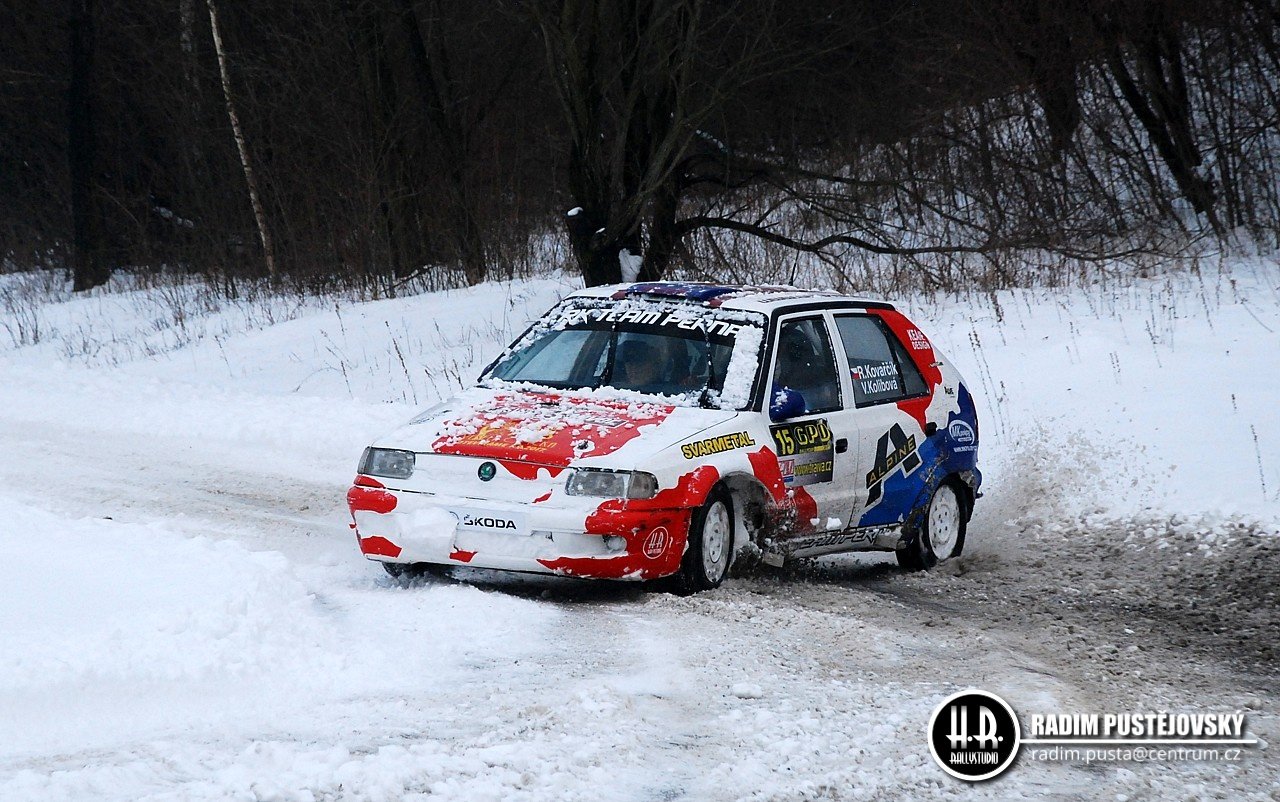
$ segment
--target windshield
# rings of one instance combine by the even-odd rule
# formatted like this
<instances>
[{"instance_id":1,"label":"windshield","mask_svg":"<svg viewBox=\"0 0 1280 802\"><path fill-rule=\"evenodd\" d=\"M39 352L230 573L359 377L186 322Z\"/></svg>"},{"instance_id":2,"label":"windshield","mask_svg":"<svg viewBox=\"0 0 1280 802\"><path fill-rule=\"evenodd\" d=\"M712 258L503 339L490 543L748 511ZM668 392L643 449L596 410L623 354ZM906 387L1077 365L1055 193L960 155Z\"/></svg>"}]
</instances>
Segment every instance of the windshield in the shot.
<instances>
[{"instance_id":1,"label":"windshield","mask_svg":"<svg viewBox=\"0 0 1280 802\"><path fill-rule=\"evenodd\" d=\"M669 309L640 307L621 304L607 307L569 307L551 315L546 322L530 331L509 354L498 361L484 378L512 382L523 382L560 389L594 389L603 387L669 397L678 405L716 406L728 375L736 338L742 328L755 326L701 309Z\"/></svg>"}]
</instances>

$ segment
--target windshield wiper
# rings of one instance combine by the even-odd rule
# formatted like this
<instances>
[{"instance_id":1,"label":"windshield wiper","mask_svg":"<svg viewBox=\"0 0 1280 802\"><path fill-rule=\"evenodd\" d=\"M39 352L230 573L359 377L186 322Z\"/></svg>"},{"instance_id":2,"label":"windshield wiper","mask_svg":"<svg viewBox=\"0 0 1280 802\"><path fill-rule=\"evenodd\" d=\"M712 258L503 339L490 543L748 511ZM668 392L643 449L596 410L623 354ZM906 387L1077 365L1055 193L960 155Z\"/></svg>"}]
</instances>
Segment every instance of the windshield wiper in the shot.
<instances>
[{"instance_id":1,"label":"windshield wiper","mask_svg":"<svg viewBox=\"0 0 1280 802\"><path fill-rule=\"evenodd\" d=\"M598 388L612 385L613 374L618 337L617 326L617 321L610 322L610 336L606 348L606 364L599 380L593 387Z\"/></svg>"}]
</instances>

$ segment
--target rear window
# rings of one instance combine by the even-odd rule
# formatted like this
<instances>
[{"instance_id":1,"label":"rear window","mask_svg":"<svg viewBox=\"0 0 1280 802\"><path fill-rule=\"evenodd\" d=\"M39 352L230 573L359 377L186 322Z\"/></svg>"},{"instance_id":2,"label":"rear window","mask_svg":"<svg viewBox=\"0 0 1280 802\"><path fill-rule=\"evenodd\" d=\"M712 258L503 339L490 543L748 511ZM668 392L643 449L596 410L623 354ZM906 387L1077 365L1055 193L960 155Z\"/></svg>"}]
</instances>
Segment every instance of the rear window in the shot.
<instances>
[{"instance_id":1,"label":"rear window","mask_svg":"<svg viewBox=\"0 0 1280 802\"><path fill-rule=\"evenodd\" d=\"M862 315L836 316L836 323L849 366L856 406L864 406L900 400L925 394L927 387L920 372L903 347L876 317Z\"/></svg>"}]
</instances>

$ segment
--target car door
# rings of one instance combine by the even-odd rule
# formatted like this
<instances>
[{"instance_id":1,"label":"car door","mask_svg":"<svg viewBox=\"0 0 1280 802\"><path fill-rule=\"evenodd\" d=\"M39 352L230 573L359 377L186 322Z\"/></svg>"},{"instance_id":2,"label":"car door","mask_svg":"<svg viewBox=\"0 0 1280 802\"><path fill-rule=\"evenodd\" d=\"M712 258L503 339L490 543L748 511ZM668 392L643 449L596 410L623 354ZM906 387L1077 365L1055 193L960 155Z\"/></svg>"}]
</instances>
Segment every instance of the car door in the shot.
<instances>
[{"instance_id":1,"label":"car door","mask_svg":"<svg viewBox=\"0 0 1280 802\"><path fill-rule=\"evenodd\" d=\"M918 482L905 481L922 466L918 450L926 435L918 422L899 407L899 402L928 395L928 388L920 372L898 340L878 316L868 314L840 313L832 316L849 380L860 472L852 483L855 496L852 504L856 526L871 526L897 523L909 512L919 492Z\"/></svg>"},{"instance_id":2,"label":"car door","mask_svg":"<svg viewBox=\"0 0 1280 802\"><path fill-rule=\"evenodd\" d=\"M827 316L819 313L784 316L776 323L774 356L768 399L774 399L781 390L797 393L805 399L803 410L783 420L771 420L770 431L784 481L793 494L798 514L797 531L837 530L848 526L854 502L847 483L839 479L852 475L855 469L855 455L849 445L859 436L850 405L846 408L845 389Z\"/></svg>"}]
</instances>

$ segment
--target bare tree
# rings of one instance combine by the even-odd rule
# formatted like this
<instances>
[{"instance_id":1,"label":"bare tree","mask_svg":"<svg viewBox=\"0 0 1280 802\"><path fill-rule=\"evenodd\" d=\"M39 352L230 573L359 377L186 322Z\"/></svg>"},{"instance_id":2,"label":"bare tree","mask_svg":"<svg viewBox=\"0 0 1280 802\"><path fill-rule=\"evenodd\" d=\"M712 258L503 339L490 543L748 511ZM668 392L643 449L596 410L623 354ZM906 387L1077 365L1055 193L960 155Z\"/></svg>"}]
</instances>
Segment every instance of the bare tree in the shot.
<instances>
[{"instance_id":1,"label":"bare tree","mask_svg":"<svg viewBox=\"0 0 1280 802\"><path fill-rule=\"evenodd\" d=\"M207 0L212 37L217 58L228 118L231 125L259 236L262 245L267 272L272 281L276 281L279 275L275 255L275 249L266 218L247 142L236 109L225 49L223 43L215 0Z\"/></svg>"},{"instance_id":2,"label":"bare tree","mask_svg":"<svg viewBox=\"0 0 1280 802\"><path fill-rule=\"evenodd\" d=\"M74 0L70 22L70 80L68 92L67 152L69 159L73 229L73 290L84 291L105 283L110 277L110 267L103 252L103 231L98 182L98 137L96 116L97 96L96 53L97 49L94 0Z\"/></svg>"}]
</instances>

